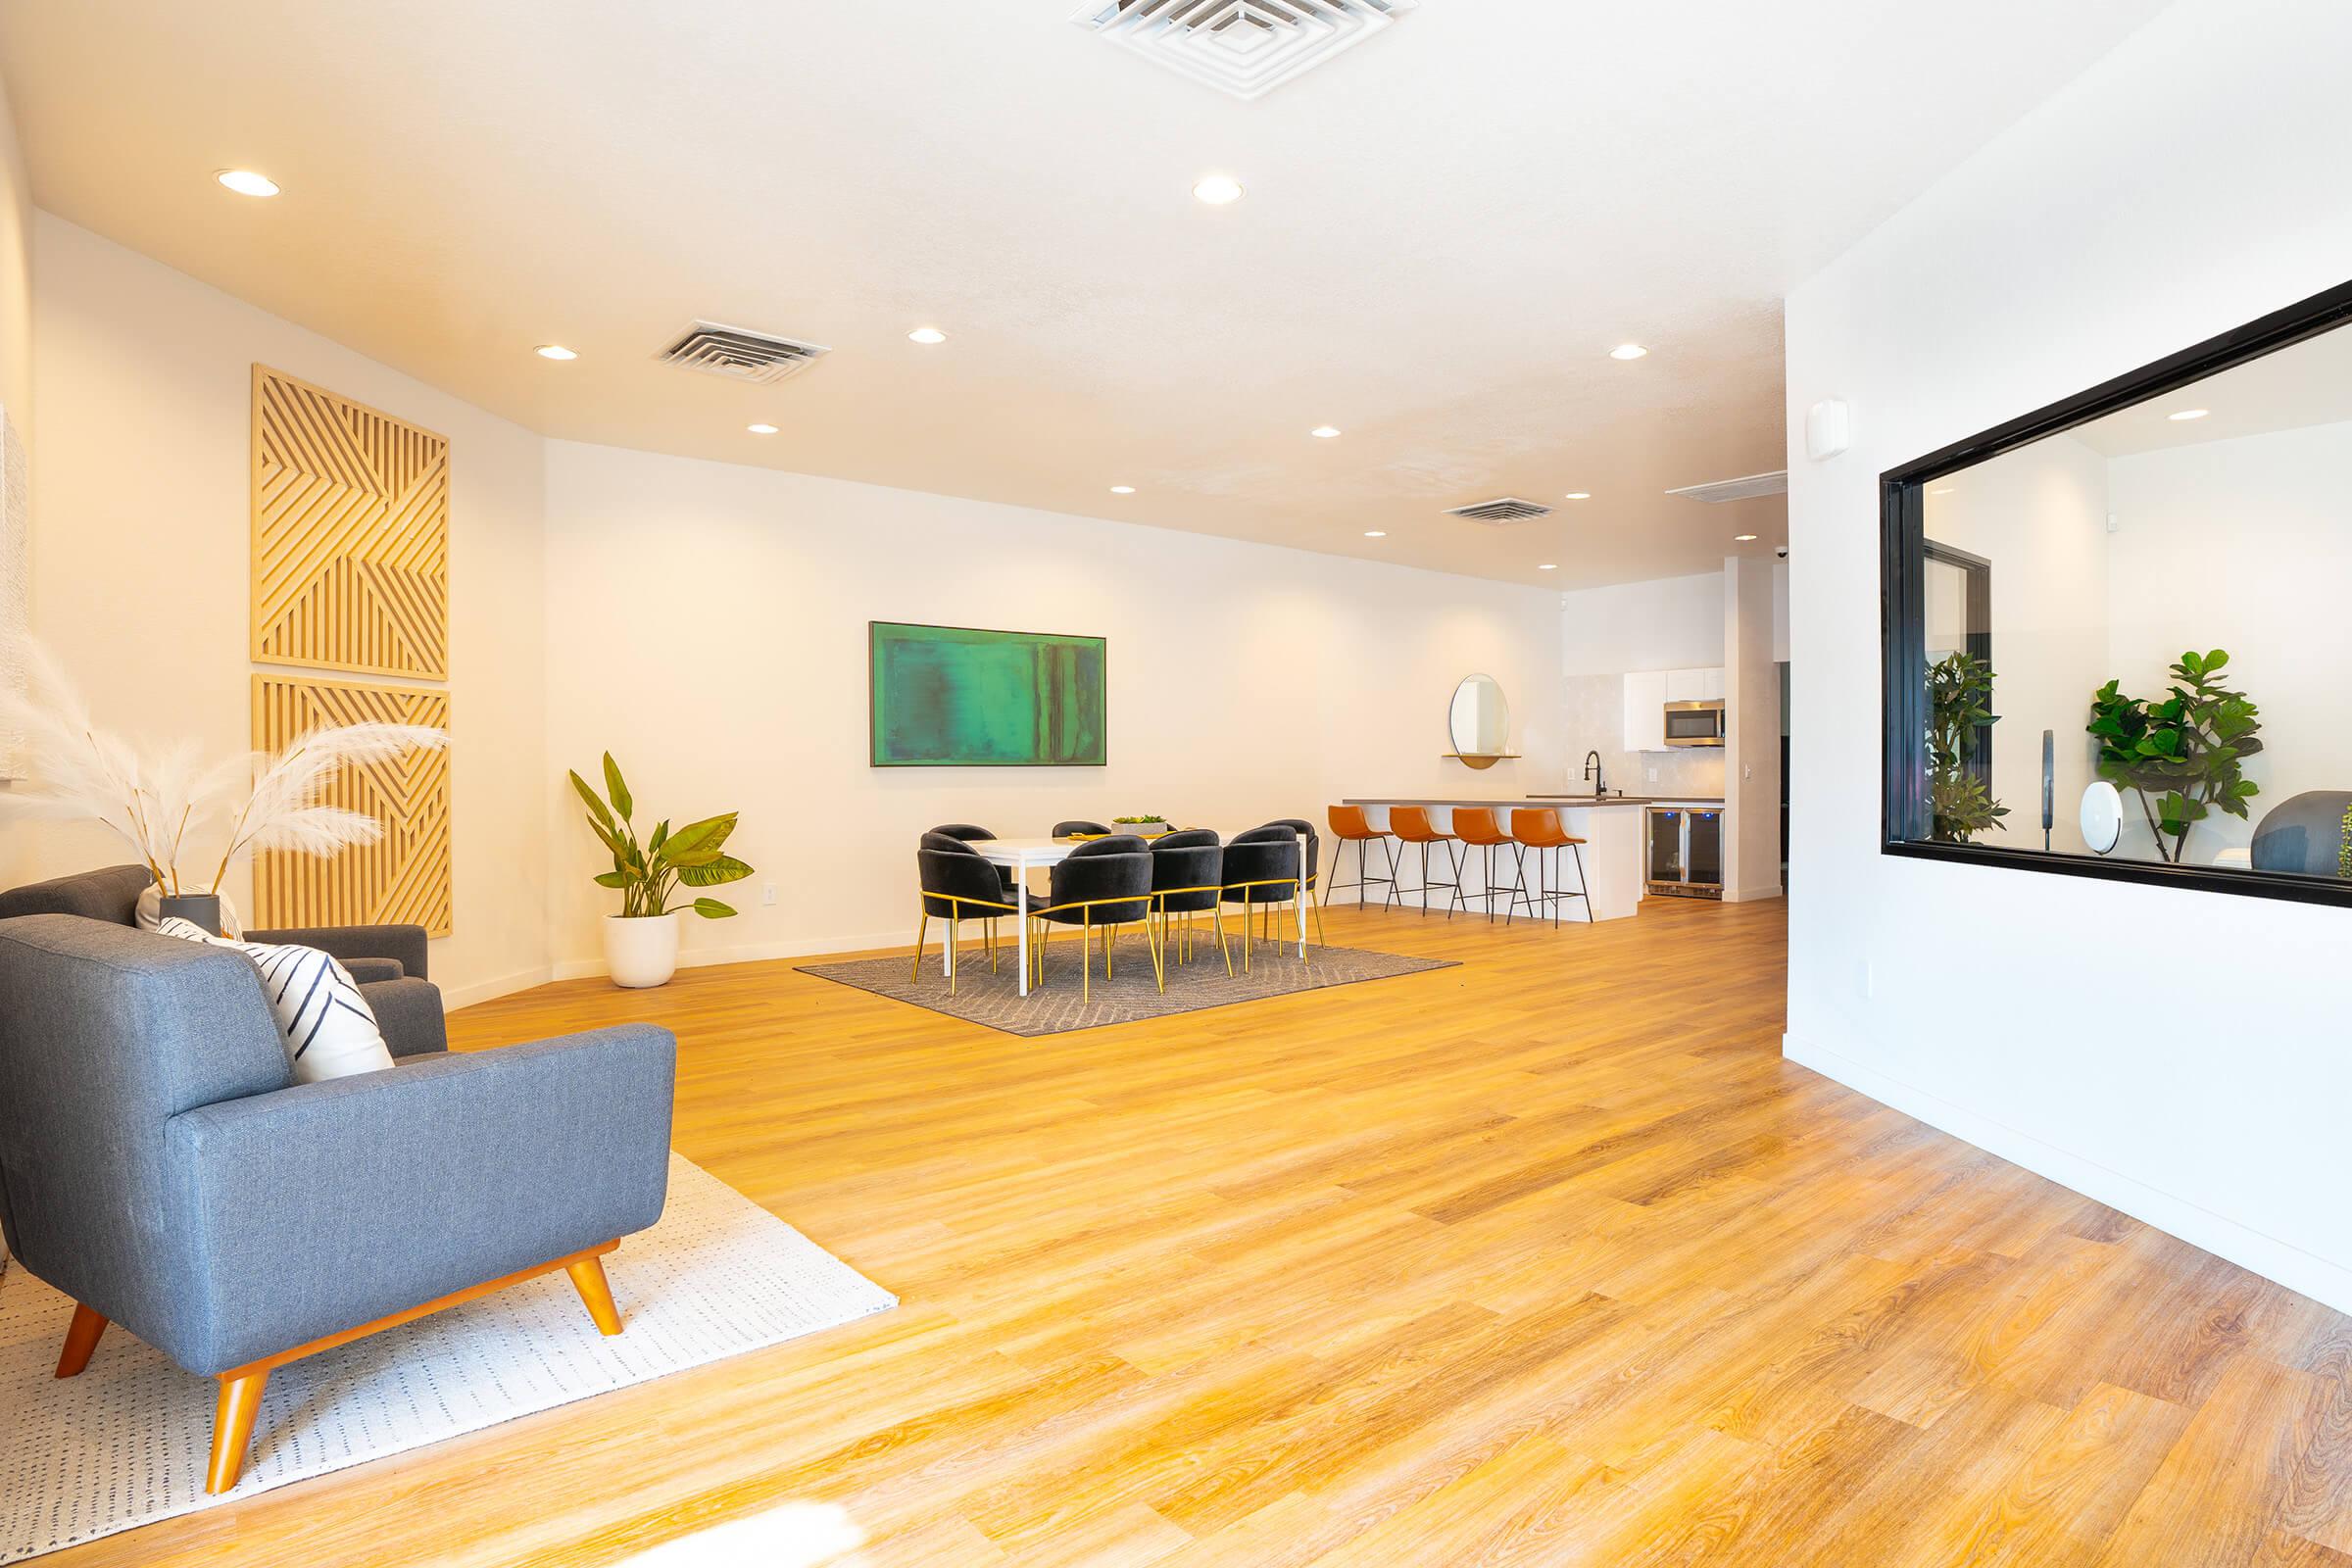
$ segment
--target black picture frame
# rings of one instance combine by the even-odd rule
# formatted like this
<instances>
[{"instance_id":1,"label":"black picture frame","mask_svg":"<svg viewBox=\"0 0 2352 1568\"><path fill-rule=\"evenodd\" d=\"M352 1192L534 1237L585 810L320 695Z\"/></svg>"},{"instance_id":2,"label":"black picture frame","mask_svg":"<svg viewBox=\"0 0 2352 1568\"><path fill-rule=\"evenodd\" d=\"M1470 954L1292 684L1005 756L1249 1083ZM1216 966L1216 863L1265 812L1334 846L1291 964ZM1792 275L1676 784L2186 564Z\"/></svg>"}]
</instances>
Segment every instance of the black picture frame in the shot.
<instances>
[{"instance_id":1,"label":"black picture frame","mask_svg":"<svg viewBox=\"0 0 2352 1568\"><path fill-rule=\"evenodd\" d=\"M2352 881L2312 875L2106 858L2085 855L1929 841L1930 811L1926 789L1925 578L1928 551L1924 531L1926 487L1933 481L2352 322L2352 281L2347 281L2124 374L1883 472L1880 477L1884 739L1881 852L1884 856L2351 907Z\"/></svg>"}]
</instances>

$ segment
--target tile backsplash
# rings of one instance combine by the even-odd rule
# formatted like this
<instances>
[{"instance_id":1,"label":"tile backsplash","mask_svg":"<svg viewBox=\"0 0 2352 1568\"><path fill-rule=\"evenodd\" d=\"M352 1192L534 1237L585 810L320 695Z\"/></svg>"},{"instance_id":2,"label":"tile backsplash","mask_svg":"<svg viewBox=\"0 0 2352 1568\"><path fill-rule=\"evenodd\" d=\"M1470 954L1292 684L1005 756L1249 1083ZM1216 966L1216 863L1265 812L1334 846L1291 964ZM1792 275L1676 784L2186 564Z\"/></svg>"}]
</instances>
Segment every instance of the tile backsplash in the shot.
<instances>
[{"instance_id":1,"label":"tile backsplash","mask_svg":"<svg viewBox=\"0 0 2352 1568\"><path fill-rule=\"evenodd\" d=\"M1587 751L1599 751L1607 789L1633 795L1717 797L1725 795L1725 753L1716 749L1696 749L1652 753L1628 753L1624 748L1624 704L1622 675L1579 675L1564 679L1563 734L1569 759L1565 780L1534 787L1582 793L1591 786L1581 778Z\"/></svg>"}]
</instances>

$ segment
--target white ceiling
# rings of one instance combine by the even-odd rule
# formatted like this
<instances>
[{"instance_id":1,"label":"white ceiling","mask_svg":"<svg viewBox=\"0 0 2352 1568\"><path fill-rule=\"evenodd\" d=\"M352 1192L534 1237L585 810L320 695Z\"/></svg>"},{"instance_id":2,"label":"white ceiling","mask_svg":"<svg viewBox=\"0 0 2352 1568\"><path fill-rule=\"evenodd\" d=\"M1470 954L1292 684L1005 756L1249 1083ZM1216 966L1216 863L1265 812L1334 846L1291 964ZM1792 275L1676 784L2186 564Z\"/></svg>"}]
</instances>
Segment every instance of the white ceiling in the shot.
<instances>
[{"instance_id":1,"label":"white ceiling","mask_svg":"<svg viewBox=\"0 0 2352 1568\"><path fill-rule=\"evenodd\" d=\"M2208 377L2180 390L2114 413L2074 428L2068 434L2109 458L2236 439L2328 423L2352 421L2352 326L2339 326L2318 336ZM2201 408L2208 412L2200 417L2176 421L2171 415Z\"/></svg>"},{"instance_id":2,"label":"white ceiling","mask_svg":"<svg viewBox=\"0 0 2352 1568\"><path fill-rule=\"evenodd\" d=\"M1567 0L1430 0L1386 32L1255 102L1236 102L1070 26L1070 0L0 0L0 62L41 206L542 432L1570 587L1713 568L1740 531L1783 538L1781 499L1707 507L1661 491L1781 466L1783 293L2161 9L2163 0L1605 4ZM830 358L780 388L751 389L656 366L649 358L698 316L832 345ZM1501 529L1440 516L1442 509L1508 494L1558 503L1554 517ZM227 195L210 177L224 166L262 169L285 187L269 202ZM1247 199L1211 210L1189 192L1211 170L1240 177ZM581 351L569 366L530 354L551 340ZM953 334L934 349L906 340L922 323ZM1605 357L1626 339L1654 351L1629 365Z\"/></svg>"}]
</instances>

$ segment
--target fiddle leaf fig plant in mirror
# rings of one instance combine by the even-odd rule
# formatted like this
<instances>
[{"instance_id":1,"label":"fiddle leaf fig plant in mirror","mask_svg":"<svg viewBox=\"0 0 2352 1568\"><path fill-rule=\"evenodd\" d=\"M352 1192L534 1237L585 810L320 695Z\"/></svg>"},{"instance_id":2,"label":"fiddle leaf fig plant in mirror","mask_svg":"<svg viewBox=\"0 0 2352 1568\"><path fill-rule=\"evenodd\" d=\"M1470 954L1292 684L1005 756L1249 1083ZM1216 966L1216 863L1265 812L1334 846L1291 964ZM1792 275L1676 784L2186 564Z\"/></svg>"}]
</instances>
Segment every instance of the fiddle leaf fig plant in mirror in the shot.
<instances>
[{"instance_id":1,"label":"fiddle leaf fig plant in mirror","mask_svg":"<svg viewBox=\"0 0 2352 1568\"><path fill-rule=\"evenodd\" d=\"M2243 760L2263 751L2258 708L2246 695L2224 686L2216 676L2230 661L2226 650L2187 652L2169 670L2174 680L2164 700L2139 699L2121 694L2119 680L2110 679L2091 699L2088 732L2099 740L2096 768L2101 779L2137 793L2161 858L2180 863L2190 829L2217 809L2242 819L2250 817L2247 802L2260 792L2257 785L2243 776Z\"/></svg>"},{"instance_id":2,"label":"fiddle leaf fig plant in mirror","mask_svg":"<svg viewBox=\"0 0 2352 1568\"><path fill-rule=\"evenodd\" d=\"M1972 766L1980 746L1980 730L1998 721L1987 706L1994 682L1990 663L1956 650L1929 666L1927 680L1930 715L1928 779L1934 840L1968 844L1975 834L1992 829L2007 812Z\"/></svg>"},{"instance_id":3,"label":"fiddle leaf fig plant in mirror","mask_svg":"<svg viewBox=\"0 0 2352 1568\"><path fill-rule=\"evenodd\" d=\"M685 903L672 903L677 887L704 888L740 880L753 874L753 867L723 851L737 823L737 812L706 818L673 830L664 818L642 844L632 823L634 799L610 752L602 758L606 791L603 797L574 769L569 781L586 806L589 826L613 857L613 868L593 878L599 886L622 892L622 910L607 922L608 961L614 982L626 986L661 985L675 971L678 933L675 915L688 911L711 919L735 916L736 908L716 899L700 895Z\"/></svg>"}]
</instances>

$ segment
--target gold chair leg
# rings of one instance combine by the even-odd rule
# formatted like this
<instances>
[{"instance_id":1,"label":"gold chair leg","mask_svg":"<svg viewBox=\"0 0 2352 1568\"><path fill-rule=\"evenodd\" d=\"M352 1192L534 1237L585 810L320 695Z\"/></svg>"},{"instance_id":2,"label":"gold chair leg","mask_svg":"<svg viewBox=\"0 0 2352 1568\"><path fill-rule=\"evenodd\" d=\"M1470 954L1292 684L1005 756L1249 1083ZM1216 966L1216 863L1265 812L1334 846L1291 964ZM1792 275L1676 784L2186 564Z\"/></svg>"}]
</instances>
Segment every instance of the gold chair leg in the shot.
<instances>
[{"instance_id":1,"label":"gold chair leg","mask_svg":"<svg viewBox=\"0 0 2352 1568\"><path fill-rule=\"evenodd\" d=\"M945 963L953 997L956 994L957 982L956 945L960 919L953 916L949 919L950 933L947 946Z\"/></svg>"},{"instance_id":2,"label":"gold chair leg","mask_svg":"<svg viewBox=\"0 0 2352 1568\"><path fill-rule=\"evenodd\" d=\"M1106 981L1113 977L1113 952L1118 926L1116 922L1106 925L1103 937L1102 956Z\"/></svg>"},{"instance_id":3,"label":"gold chair leg","mask_svg":"<svg viewBox=\"0 0 2352 1568\"><path fill-rule=\"evenodd\" d=\"M923 911L918 927L918 938L910 970L910 983L919 977L919 967L927 933L928 916L926 907Z\"/></svg>"},{"instance_id":4,"label":"gold chair leg","mask_svg":"<svg viewBox=\"0 0 2352 1568\"><path fill-rule=\"evenodd\" d=\"M996 938L997 918L992 916L985 922L986 942L991 973L998 973L998 950Z\"/></svg>"},{"instance_id":5,"label":"gold chair leg","mask_svg":"<svg viewBox=\"0 0 2352 1568\"><path fill-rule=\"evenodd\" d=\"M1328 946L1321 918L1321 905L1310 898L1308 902L1311 909L1316 936L1317 947Z\"/></svg>"},{"instance_id":6,"label":"gold chair leg","mask_svg":"<svg viewBox=\"0 0 2352 1568\"><path fill-rule=\"evenodd\" d=\"M1165 970L1161 940L1153 936L1148 927L1147 935L1151 942L1151 949L1157 988L1160 994L1165 993Z\"/></svg>"},{"instance_id":7,"label":"gold chair leg","mask_svg":"<svg viewBox=\"0 0 2352 1568\"><path fill-rule=\"evenodd\" d=\"M1229 943L1222 925L1222 902L1220 894L1219 902L1212 906L1212 922L1219 947L1230 979L1234 977L1234 970L1231 961Z\"/></svg>"},{"instance_id":8,"label":"gold chair leg","mask_svg":"<svg viewBox=\"0 0 2352 1568\"><path fill-rule=\"evenodd\" d=\"M1081 950L1082 1004L1091 1004L1091 962L1093 946L1091 924L1091 908L1082 909L1082 943Z\"/></svg>"}]
</instances>

